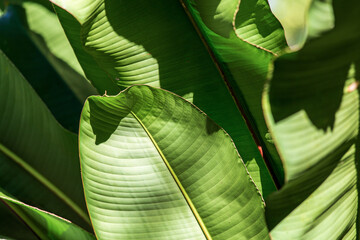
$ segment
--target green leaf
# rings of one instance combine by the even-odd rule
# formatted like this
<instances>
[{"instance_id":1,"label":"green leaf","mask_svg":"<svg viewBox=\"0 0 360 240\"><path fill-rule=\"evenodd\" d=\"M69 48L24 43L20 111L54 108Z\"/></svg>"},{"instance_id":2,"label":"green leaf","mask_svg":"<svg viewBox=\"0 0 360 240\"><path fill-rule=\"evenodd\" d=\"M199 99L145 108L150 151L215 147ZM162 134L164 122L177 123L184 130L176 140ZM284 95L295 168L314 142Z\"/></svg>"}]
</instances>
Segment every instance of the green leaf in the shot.
<instances>
[{"instance_id":1,"label":"green leaf","mask_svg":"<svg viewBox=\"0 0 360 240\"><path fill-rule=\"evenodd\" d=\"M86 79L83 71L64 32L54 11L41 4L29 2L25 2L22 6L24 7L26 14L29 34L32 39L39 49L53 66L57 72L76 95L82 104L88 96L97 94L97 92Z\"/></svg>"},{"instance_id":2,"label":"green leaf","mask_svg":"<svg viewBox=\"0 0 360 240\"><path fill-rule=\"evenodd\" d=\"M0 187L19 200L66 218L89 229L89 221L84 200L80 174L77 144L77 136L62 128L31 87L4 54L0 50L0 111L3 116L0 120Z\"/></svg>"},{"instance_id":3,"label":"green leaf","mask_svg":"<svg viewBox=\"0 0 360 240\"><path fill-rule=\"evenodd\" d=\"M0 203L0 239L23 240L36 240L38 239L34 233L28 228L26 224L23 223L22 220L17 217L9 207L2 203Z\"/></svg>"},{"instance_id":4,"label":"green leaf","mask_svg":"<svg viewBox=\"0 0 360 240\"><path fill-rule=\"evenodd\" d=\"M222 1L196 0L187 0L185 5L199 29L204 39L214 55L215 59L223 73L225 80L231 87L233 96L247 121L258 144L264 152L264 156L271 164L271 169L273 172L273 176L278 182L280 186L283 181L283 173L282 164L276 150L273 145L268 143L265 136L268 131L263 115L261 105L261 99L263 87L268 73L268 65L273 57L273 53L281 51L286 45L282 30L279 24L271 13L266 1L260 0L256 1L246 0L241 1L233 0ZM224 19L220 17L229 15L228 11L232 11L234 18L228 18ZM223 29L228 29L229 32L225 35L220 33ZM241 146L237 145L242 156ZM225 127L219 120L215 119L219 123ZM267 171L267 170L260 168L260 171ZM272 189L267 186L264 188ZM230 26L225 28L224 25ZM250 171L253 176L253 171ZM251 169L250 165L247 166Z\"/></svg>"},{"instance_id":5,"label":"green leaf","mask_svg":"<svg viewBox=\"0 0 360 240\"><path fill-rule=\"evenodd\" d=\"M117 94L119 90L134 84L146 84L163 88L176 93L191 101L209 114L212 118L229 132L234 140L255 181L261 190L266 189L266 195L276 189L249 130L228 89L226 84L180 3L168 1L84 1L75 4L71 1L53 1L60 6L56 10L69 39L82 64L88 68L83 70L101 93L105 91L111 94ZM106 80L102 77L95 77L95 72L100 75L106 73ZM259 107L261 94L260 90L258 97ZM117 87L110 86L109 82L116 84ZM90 64L89 59L95 60Z\"/></svg>"},{"instance_id":6,"label":"green leaf","mask_svg":"<svg viewBox=\"0 0 360 240\"><path fill-rule=\"evenodd\" d=\"M96 235L102 239L269 239L263 215L263 205L259 192L251 179L228 134L192 104L167 91L147 86L132 86L116 96L90 97L84 106L80 124L80 154L86 200Z\"/></svg>"},{"instance_id":7,"label":"green leaf","mask_svg":"<svg viewBox=\"0 0 360 240\"><path fill-rule=\"evenodd\" d=\"M251 0L183 0L192 15L195 19L204 36L209 38L209 44L215 49L221 52L223 47L228 45L233 47L238 46L246 46L246 44L242 45L238 43L244 41L245 42L263 50L276 53L279 52L286 46L283 35L283 31L278 22L271 12L267 1L263 0L259 0L255 1ZM222 44L216 44L212 45L212 41L216 39L212 34L219 35L218 40L222 39Z\"/></svg>"},{"instance_id":8,"label":"green leaf","mask_svg":"<svg viewBox=\"0 0 360 240\"><path fill-rule=\"evenodd\" d=\"M76 239L80 240L87 239L95 239L95 236L89 233L67 220L59 217L55 215L36 208L23 203L15 199L4 193L4 191L0 189L0 201L4 204L8 206L18 217L22 219L35 234L41 239ZM28 240L31 238L31 234L30 236L26 236ZM8 222L6 225L9 227Z\"/></svg>"},{"instance_id":9,"label":"green leaf","mask_svg":"<svg viewBox=\"0 0 360 240\"><path fill-rule=\"evenodd\" d=\"M239 6L237 11L235 12L236 16L233 23L235 30L236 35L242 40L254 46L263 50L268 51L275 54L279 53L287 46L284 40L284 34L282 28L277 20L271 12L268 2L265 0L242 0L238 2Z\"/></svg>"},{"instance_id":10,"label":"green leaf","mask_svg":"<svg viewBox=\"0 0 360 240\"><path fill-rule=\"evenodd\" d=\"M332 4L333 0L303 0L299 1L285 0L269 0L269 3L274 14L279 20L284 28L286 39L291 50L298 50L303 47L307 39L319 36L324 32L328 31L334 27L334 18Z\"/></svg>"},{"instance_id":11,"label":"green leaf","mask_svg":"<svg viewBox=\"0 0 360 240\"><path fill-rule=\"evenodd\" d=\"M54 7L62 25L68 39L73 49L86 76L91 82L93 86L97 89L99 93L103 94L106 92L110 94L116 94L121 90L115 83L114 79L110 78L106 71L105 71L100 68L96 58L88 53L85 49L83 45L81 33L82 31L80 23L74 18L74 16L54 4ZM73 1L70 5L74 5Z\"/></svg>"},{"instance_id":12,"label":"green leaf","mask_svg":"<svg viewBox=\"0 0 360 240\"><path fill-rule=\"evenodd\" d=\"M82 105L75 95L53 68L48 61L38 49L30 38L25 26L26 24L25 10L21 6L15 5L9 5L4 14L0 18L0 48L10 59L24 76L50 110L56 119L66 128L77 133L78 125L78 119L80 115Z\"/></svg>"},{"instance_id":13,"label":"green leaf","mask_svg":"<svg viewBox=\"0 0 360 240\"><path fill-rule=\"evenodd\" d=\"M345 2L341 1L334 1L335 19L335 28L319 37L308 42L300 51L282 56L274 62L272 78L264 94L264 110L270 129L272 137L284 162L286 183L280 191L269 196L267 202L266 215L271 234L274 239L358 239L359 210L358 209L359 169L358 165L360 153L359 136L359 102L360 40L360 27L353 22L360 22L360 5L358 1Z\"/></svg>"}]
</instances>

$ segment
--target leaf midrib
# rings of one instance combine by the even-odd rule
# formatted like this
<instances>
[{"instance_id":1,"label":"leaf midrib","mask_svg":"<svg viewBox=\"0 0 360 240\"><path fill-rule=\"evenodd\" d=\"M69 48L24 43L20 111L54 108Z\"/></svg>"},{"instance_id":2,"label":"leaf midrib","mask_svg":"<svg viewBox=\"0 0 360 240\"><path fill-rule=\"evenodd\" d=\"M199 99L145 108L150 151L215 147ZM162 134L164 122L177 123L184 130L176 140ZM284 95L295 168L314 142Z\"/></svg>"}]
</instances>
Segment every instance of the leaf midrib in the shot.
<instances>
[{"instance_id":1,"label":"leaf midrib","mask_svg":"<svg viewBox=\"0 0 360 240\"><path fill-rule=\"evenodd\" d=\"M265 142L262 140L261 135L258 131L255 122L251 113L246 104L241 103L246 103L242 96L237 94L232 85L229 79L229 77L226 73L223 65L216 56L214 51L207 41L200 27L196 22L187 4L184 0L179 0L185 12L203 44L220 75L232 99L245 123L249 131L254 142L258 148L261 158L270 174L269 175L276 188L276 189L280 189L281 185L277 176L274 171L272 166L270 162L272 158L271 154L268 151ZM236 34L235 28L233 30L236 36L241 40L247 43L252 46L256 47L265 51L269 52L269 50L265 50L258 46L244 40ZM236 16L238 9L234 12L234 18ZM238 8L240 5L240 0L239 1ZM235 25L235 22L231 23ZM275 54L273 53L270 51L271 54Z\"/></svg>"},{"instance_id":2,"label":"leaf midrib","mask_svg":"<svg viewBox=\"0 0 360 240\"><path fill-rule=\"evenodd\" d=\"M154 139L151 134L143 123L137 116L133 111L130 111L131 115L135 118L144 130L150 139L169 171L175 182L176 183L190 208L200 227L207 240L212 240L212 238L210 234L207 229L207 228L198 212L197 211L195 207L187 193L185 189L182 185L176 174L169 163L167 159Z\"/></svg>"},{"instance_id":3,"label":"leaf midrib","mask_svg":"<svg viewBox=\"0 0 360 240\"><path fill-rule=\"evenodd\" d=\"M42 174L32 167L21 158L5 146L4 145L0 143L0 152L4 153L4 154L16 163L47 188L58 197L67 205L76 212L76 214L80 216L83 220L91 226L91 224L87 214L74 202L63 192L52 183L44 176Z\"/></svg>"}]
</instances>

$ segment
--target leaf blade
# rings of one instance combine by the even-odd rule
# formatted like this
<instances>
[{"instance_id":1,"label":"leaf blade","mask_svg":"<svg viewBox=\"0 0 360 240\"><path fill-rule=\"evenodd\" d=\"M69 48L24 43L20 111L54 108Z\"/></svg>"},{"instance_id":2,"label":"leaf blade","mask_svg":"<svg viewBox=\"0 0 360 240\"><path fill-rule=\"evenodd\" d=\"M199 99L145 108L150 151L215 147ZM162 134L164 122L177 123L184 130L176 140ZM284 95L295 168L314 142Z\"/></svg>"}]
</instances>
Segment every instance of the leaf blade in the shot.
<instances>
[{"instance_id":1,"label":"leaf blade","mask_svg":"<svg viewBox=\"0 0 360 240\"><path fill-rule=\"evenodd\" d=\"M162 236L164 229L171 229L174 233L187 234L186 227L195 226L198 230L192 232L200 235L196 236L186 235L170 235L175 239L199 239L202 234L189 205L194 206L209 233L208 239L251 238L255 236L262 238L268 238L262 216L261 199L228 135L197 109L189 103L166 91L145 86L134 86L114 97L91 97L85 105L81 122L80 143L84 185L90 214L98 236L106 238L122 237L129 238L142 236L148 239L154 236L156 239L169 238L169 234ZM158 226L151 221L151 215L141 223L141 217L153 211L154 221L162 215L155 209L162 209L167 204L176 204L172 207L184 209L172 216L184 223L172 226L172 221L162 222ZM103 232L106 228L99 220L101 211L110 215L106 219L117 220L118 236ZM140 208L139 215L132 221L133 227L121 225L121 222L127 222L125 212L135 207ZM186 202L163 160L165 157L191 202ZM107 201L117 202L117 205L102 205L112 207L112 211L101 210L101 196L118 189ZM134 179L127 184L137 184L138 192L126 190L126 180ZM143 126L148 130L164 157L161 159L160 155ZM161 196L172 196L176 199L164 201ZM156 163L150 164L154 153L157 158ZM106 153L106 157L100 159L98 153ZM161 189L168 189L172 194L166 194ZM143 125L131 115L131 110ZM239 224L241 218L248 218ZM158 235L154 235L155 230L159 231ZM101 177L95 178L98 173ZM228 154L229 158L222 156ZM139 178L136 182L135 175Z\"/></svg>"},{"instance_id":2,"label":"leaf blade","mask_svg":"<svg viewBox=\"0 0 360 240\"><path fill-rule=\"evenodd\" d=\"M276 144L283 159L287 182L282 190L268 198L266 214L273 236L279 239L296 238L312 239L316 238L323 239L353 239L359 237L356 228L359 220L358 203L358 184L359 169L357 164L359 153L359 96L358 85L360 48L357 40L360 36L349 22L360 19L355 13L360 7L358 3L352 2L349 6L339 1L334 1L333 6L335 17L335 28L306 43L302 49L297 52L283 55L274 62L274 69L272 78L264 93L263 105L268 123ZM282 204L280 210L278 204Z\"/></svg>"},{"instance_id":3,"label":"leaf blade","mask_svg":"<svg viewBox=\"0 0 360 240\"><path fill-rule=\"evenodd\" d=\"M67 239L71 238L82 239L96 239L93 235L89 233L67 220L59 217L55 215L44 211L23 203L13 198L1 191L0 194L0 199L16 213L23 221L27 223L30 228L42 239Z\"/></svg>"},{"instance_id":4,"label":"leaf blade","mask_svg":"<svg viewBox=\"0 0 360 240\"><path fill-rule=\"evenodd\" d=\"M0 110L6 117L0 119L0 143L2 147L0 154L1 166L0 171L1 187L10 194L21 200L25 200L30 204L65 217L88 228L88 219L84 201L78 162L77 139L75 135L61 127L28 83L0 50L0 65L3 70L1 71L0 84L1 99ZM63 176L67 176L67 180L63 182ZM58 190L51 191L53 185ZM77 209L80 216L73 212ZM60 198L67 199L65 202ZM41 179L45 181L36 180Z\"/></svg>"},{"instance_id":5,"label":"leaf blade","mask_svg":"<svg viewBox=\"0 0 360 240\"><path fill-rule=\"evenodd\" d=\"M107 90L107 94L117 94L119 90L134 84L146 84L167 89L188 99L206 111L210 116L230 133L249 168L260 189L269 189L268 193L275 190L275 187L252 136L225 83L186 15L180 3L174 3L166 1L158 2L114 2L113 1L98 1L100 7L87 12L89 20L80 23L76 31L83 34L74 39L72 43L75 49L85 48L89 58L93 58L96 63L91 63L85 72L104 72L106 76L101 78L89 77L101 93ZM66 1L54 2L61 8L60 21L64 23L66 19L71 18L70 13L76 16L84 13L67 7ZM63 24L65 31L74 36L75 29L69 24ZM106 82L110 82L118 87L111 86ZM69 11L65 17L65 10ZM78 42L80 37L83 42Z\"/></svg>"}]
</instances>

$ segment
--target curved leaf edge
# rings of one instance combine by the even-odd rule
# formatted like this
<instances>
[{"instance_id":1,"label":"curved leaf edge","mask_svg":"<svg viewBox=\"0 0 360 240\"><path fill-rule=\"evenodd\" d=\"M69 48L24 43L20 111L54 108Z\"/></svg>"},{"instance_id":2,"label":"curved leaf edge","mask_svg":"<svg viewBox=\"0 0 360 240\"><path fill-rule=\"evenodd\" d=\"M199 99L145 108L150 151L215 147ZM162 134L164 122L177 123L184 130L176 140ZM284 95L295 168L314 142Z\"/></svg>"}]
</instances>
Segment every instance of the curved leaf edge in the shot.
<instances>
[{"instance_id":1,"label":"curved leaf edge","mask_svg":"<svg viewBox=\"0 0 360 240\"><path fill-rule=\"evenodd\" d=\"M103 95L93 95L88 97L83 105L83 109L81 113L80 119L82 119L85 111L83 111L87 104L91 98L106 97L116 97L128 91L129 89L139 87L145 87L161 90L171 94L179 98L189 104L192 108L196 109L199 113L205 116L213 122L217 126L222 130L226 137L230 139L232 145L241 161L242 164L246 171L247 175L254 186L258 195L260 196L263 210L266 205L265 201L262 195L260 190L251 176L244 162L239 153L233 140L229 134L203 111L195 105L189 101L182 97L168 90L158 87L154 87L144 84L134 84L121 91L115 95L107 95L106 93ZM84 185L84 181L82 165L82 160L79 149L79 154L81 170L81 176L83 187ZM210 235L205 233L207 232L205 225L205 232L202 225L200 222L199 223L204 232L204 234L208 239L212 239ZM87 210L90 213L86 195L85 186L84 189L84 193ZM185 194L184 197L191 208L193 212L191 205L191 199L189 204L187 197L186 199ZM89 217L92 225L93 226L91 215L89 213ZM79 133L80 133L81 126L81 122L80 120ZM94 231L96 238L99 239L95 231ZM80 142L80 134L78 134L78 138ZM197 211L192 213L196 216ZM80 143L78 147L80 148ZM180 187L178 184L177 182L178 187ZM196 218L199 222L198 218Z\"/></svg>"},{"instance_id":2,"label":"curved leaf edge","mask_svg":"<svg viewBox=\"0 0 360 240\"><path fill-rule=\"evenodd\" d=\"M28 209L31 211L34 211L39 214L45 214L52 218L56 219L56 220L66 224L70 224L75 227L82 232L87 235L92 236L92 234L80 227L73 223L69 220L59 216L55 214L41 209L27 204L25 203L8 196L2 192L0 190L0 202L1 202L9 208L29 229L38 237L42 239L47 239L47 236L44 235L38 227L39 226L34 225L26 216L22 216L21 211L18 210L16 206L23 207L23 208Z\"/></svg>"},{"instance_id":3,"label":"curved leaf edge","mask_svg":"<svg viewBox=\"0 0 360 240\"><path fill-rule=\"evenodd\" d=\"M86 223L90 224L90 221L88 215L75 203L59 189L50 182L49 180L39 173L29 165L21 158L5 146L0 143L0 152L4 153L7 156L15 162L38 181L41 183L53 193L61 199L71 208L72 208L77 215L83 219ZM48 107L44 104L44 108L52 118L55 123L59 128L67 134L75 137L76 134L65 128L64 128L52 114ZM8 58L4 52L0 48L0 55L5 59L6 59L9 66L16 70L24 82L28 83L26 79L23 74L19 71L13 62ZM39 99L39 101L43 102L39 95L35 91L31 85L28 86L34 91L34 97Z\"/></svg>"},{"instance_id":4,"label":"curved leaf edge","mask_svg":"<svg viewBox=\"0 0 360 240\"><path fill-rule=\"evenodd\" d=\"M60 15L59 14L56 10L56 8L58 8L68 13L69 14L76 20L78 24L82 26L86 21L82 21L79 17L75 15L68 9L59 2L59 0L47 0L52 3L56 15ZM114 80L114 79L110 77L109 73L102 69L100 66L98 61L93 55L89 54L89 55L96 64L99 69L101 69L112 83L114 88L115 88L120 91L121 89ZM92 86L100 93L104 92L103 91L97 87L93 80L89 77L87 75L85 69L82 65L81 61L78 58L77 54L75 52L75 54L80 65L82 69L83 70L87 80L89 80ZM65 32L66 37L70 43L70 45L72 45L70 40L67 34ZM84 47L83 41L84 40L80 39L82 47L83 45ZM58 17L61 25L62 25L59 16ZM105 94L106 96L107 92L105 89ZM84 104L87 100L87 97L84 102ZM82 49L86 52L85 48ZM111 91L111 88L107 90ZM72 49L76 52L74 48Z\"/></svg>"},{"instance_id":5,"label":"curved leaf edge","mask_svg":"<svg viewBox=\"0 0 360 240\"><path fill-rule=\"evenodd\" d=\"M261 193L261 192L251 176L242 158L239 153L233 140L229 134L219 125L210 117L207 114L194 104L181 96L177 95L177 94L165 89L158 87L154 87L149 85L143 84L134 84L119 92L118 94L114 95L109 95L105 94L99 97L115 97L116 97L132 88L136 87L143 86L150 88L158 89L164 91L173 95L179 98L189 104L200 113L205 116L212 121L215 125L219 127L223 132L230 140L234 149L235 149L237 154L241 161L251 181L254 185L256 189L262 200L263 204L265 204L265 202ZM87 98L86 103L90 97L98 97L100 96L98 95L92 95Z\"/></svg>"}]
</instances>

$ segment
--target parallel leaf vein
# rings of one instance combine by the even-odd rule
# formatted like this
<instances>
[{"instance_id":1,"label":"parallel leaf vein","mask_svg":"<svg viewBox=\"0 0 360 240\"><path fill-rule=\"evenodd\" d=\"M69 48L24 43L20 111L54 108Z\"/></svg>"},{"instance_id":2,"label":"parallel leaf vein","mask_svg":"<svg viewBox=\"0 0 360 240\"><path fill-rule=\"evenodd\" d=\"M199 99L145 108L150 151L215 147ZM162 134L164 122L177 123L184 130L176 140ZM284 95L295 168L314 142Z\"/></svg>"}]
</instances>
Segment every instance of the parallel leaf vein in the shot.
<instances>
[{"instance_id":1,"label":"parallel leaf vein","mask_svg":"<svg viewBox=\"0 0 360 240\"><path fill-rule=\"evenodd\" d=\"M168 161L154 139L151 134L143 123L137 116L133 111L129 111L132 115L139 123L147 134L151 141L154 145L165 164L173 178L180 190L189 206L202 230L207 240L212 240L212 238L209 232L208 231L206 226L202 220L201 216L200 216L191 200L186 191L182 185L176 174L172 168Z\"/></svg>"}]
</instances>

